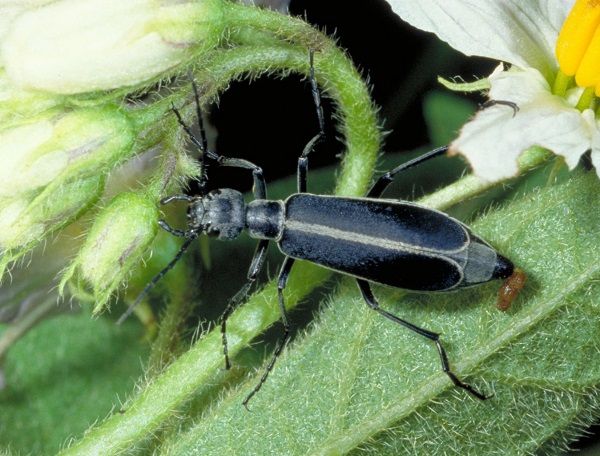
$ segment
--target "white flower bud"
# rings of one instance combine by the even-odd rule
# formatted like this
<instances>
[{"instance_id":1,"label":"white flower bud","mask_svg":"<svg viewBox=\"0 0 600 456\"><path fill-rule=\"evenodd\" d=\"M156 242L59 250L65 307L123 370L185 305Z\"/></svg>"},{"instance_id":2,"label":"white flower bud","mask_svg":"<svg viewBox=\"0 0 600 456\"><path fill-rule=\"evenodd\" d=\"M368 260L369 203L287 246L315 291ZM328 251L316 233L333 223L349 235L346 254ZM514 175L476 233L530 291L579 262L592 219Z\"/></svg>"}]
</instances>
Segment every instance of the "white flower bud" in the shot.
<instances>
[{"instance_id":1,"label":"white flower bud","mask_svg":"<svg viewBox=\"0 0 600 456\"><path fill-rule=\"evenodd\" d=\"M14 262L44 238L75 220L89 209L102 195L108 173L131 152L135 136L127 117L116 109L106 108L95 108L63 112L55 110L19 121L5 122L0 133L0 233L0 277L10 262Z\"/></svg>"},{"instance_id":2,"label":"white flower bud","mask_svg":"<svg viewBox=\"0 0 600 456\"><path fill-rule=\"evenodd\" d=\"M151 0L112 1L108 0L60 0L44 7L26 11L14 20L1 43L0 57L12 82L22 88L69 94L111 89L126 86L134 86L161 76L202 49L216 45L221 36L224 24L220 7L221 0L191 0L187 2L162 2Z\"/></svg>"},{"instance_id":3,"label":"white flower bud","mask_svg":"<svg viewBox=\"0 0 600 456\"><path fill-rule=\"evenodd\" d=\"M68 112L53 111L12 124L0 132L0 200L20 199L26 195L35 195L51 184L56 187L71 180L76 176L82 179L95 174L102 169L111 169L121 158L126 156L133 144L134 134L126 117L114 109L97 109L84 109Z\"/></svg>"},{"instance_id":4,"label":"white flower bud","mask_svg":"<svg viewBox=\"0 0 600 456\"><path fill-rule=\"evenodd\" d=\"M119 194L101 211L89 233L84 245L75 261L71 264L60 283L59 290L63 289L66 283L78 269L80 277L92 286L96 302L95 312L100 311L117 288L139 264L148 248L154 239L157 231L158 210L156 201L143 195L131 192Z\"/></svg>"},{"instance_id":5,"label":"white flower bud","mask_svg":"<svg viewBox=\"0 0 600 456\"><path fill-rule=\"evenodd\" d=\"M14 250L27 246L31 246L48 235L71 222L84 212L102 196L105 180L104 176L100 175L81 180L74 180L55 187L48 187L40 194L33 198L26 197L9 201L0 199L0 248L6 252L0 262L0 277L6 264L19 258L26 251Z\"/></svg>"}]
</instances>

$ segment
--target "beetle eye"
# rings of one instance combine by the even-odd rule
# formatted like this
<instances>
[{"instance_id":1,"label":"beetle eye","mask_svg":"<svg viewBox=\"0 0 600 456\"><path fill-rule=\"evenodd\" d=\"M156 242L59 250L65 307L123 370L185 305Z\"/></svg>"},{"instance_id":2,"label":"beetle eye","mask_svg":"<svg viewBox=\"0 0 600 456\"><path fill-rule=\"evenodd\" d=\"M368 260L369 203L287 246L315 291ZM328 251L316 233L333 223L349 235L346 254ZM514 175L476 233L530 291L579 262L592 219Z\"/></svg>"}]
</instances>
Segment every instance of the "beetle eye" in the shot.
<instances>
[{"instance_id":1,"label":"beetle eye","mask_svg":"<svg viewBox=\"0 0 600 456\"><path fill-rule=\"evenodd\" d=\"M220 231L218 228L214 227L209 227L206 232L209 237L218 237L220 233Z\"/></svg>"}]
</instances>

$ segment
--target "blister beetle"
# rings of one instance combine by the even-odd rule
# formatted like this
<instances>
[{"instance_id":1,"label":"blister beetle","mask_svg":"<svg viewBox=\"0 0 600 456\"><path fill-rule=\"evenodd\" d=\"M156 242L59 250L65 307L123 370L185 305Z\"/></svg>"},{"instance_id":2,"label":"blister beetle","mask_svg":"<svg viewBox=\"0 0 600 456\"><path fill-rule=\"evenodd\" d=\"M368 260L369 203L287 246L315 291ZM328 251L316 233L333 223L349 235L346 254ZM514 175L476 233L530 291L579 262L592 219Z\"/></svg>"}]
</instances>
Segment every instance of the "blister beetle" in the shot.
<instances>
[{"instance_id":1,"label":"blister beetle","mask_svg":"<svg viewBox=\"0 0 600 456\"><path fill-rule=\"evenodd\" d=\"M204 134L197 87L192 81L197 107L201 138L195 137L174 106L173 110L191 141L202 151L201 164L202 170L198 196L179 194L163 199L162 205L177 200L188 202L188 227L185 231L172 228L164 220L158 221L161 227L174 235L187 238L177 255L149 284L121 320L125 318L155 283L171 269L194 239L203 233L225 241L235 239L245 230L259 241L249 269L246 283L230 301L221 318L221 327L226 368L231 367L227 349L226 327L228 318L237 306L243 302L263 265L269 242L274 240L285 257L278 276L278 298L284 329L284 333L260 381L242 402L246 408L249 401L262 387L290 336L290 322L283 295L295 259L306 260L355 278L364 299L370 308L389 319L431 340L436 344L443 370L456 385L482 400L490 398L459 379L452 371L438 334L416 326L380 308L369 282L420 292L443 292L510 277L515 269L512 262L501 255L463 223L439 211L413 203L379 198L398 173L446 152L447 148L442 147L397 167L379 178L364 198L316 195L307 193L308 156L324 134L324 120L314 72L312 51L310 57L310 82L320 130L304 148L297 165L298 192L281 201L267 199L265 179L261 168L247 160L222 156L209 149ZM226 188L206 192L205 158L214 160L220 165L247 169L252 171L254 200L246 204L240 191Z\"/></svg>"}]
</instances>

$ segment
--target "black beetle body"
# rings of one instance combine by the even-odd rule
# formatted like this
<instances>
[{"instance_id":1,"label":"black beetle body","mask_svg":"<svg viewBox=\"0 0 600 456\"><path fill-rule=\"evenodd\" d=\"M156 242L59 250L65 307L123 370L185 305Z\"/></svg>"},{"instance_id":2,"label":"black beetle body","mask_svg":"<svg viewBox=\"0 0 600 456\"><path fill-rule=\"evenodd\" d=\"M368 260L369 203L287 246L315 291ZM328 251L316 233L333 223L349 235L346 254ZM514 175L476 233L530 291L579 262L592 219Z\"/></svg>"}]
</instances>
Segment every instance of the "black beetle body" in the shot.
<instances>
[{"instance_id":1,"label":"black beetle body","mask_svg":"<svg viewBox=\"0 0 600 456\"><path fill-rule=\"evenodd\" d=\"M438 334L414 325L381 309L370 288L370 282L421 292L445 292L512 276L515 266L464 224L439 211L409 202L380 199L382 193L399 172L447 152L444 146L397 167L377 180L365 198L314 195L306 192L308 156L323 135L324 122L313 67L313 55L311 51L311 84L320 131L305 147L298 161L298 191L283 201L267 200L266 185L261 167L242 159L222 156L208 149L204 135L201 114L199 118L201 141L194 136L174 107L179 122L192 141L202 150L200 196L176 195L161 200L162 205L177 200L188 201L188 228L184 231L172 228L164 220L158 221L161 227L173 234L187 239L174 259L149 284L121 320L125 318L159 279L171 269L194 239L203 233L224 240L236 239L245 229L252 237L260 239L248 272L247 282L230 301L221 319L221 327L226 368L231 367L227 350L226 321L236 307L242 304L264 263L269 242L274 240L286 257L279 272L278 287L279 304L285 332L259 383L243 400L244 407L262 387L289 337L291 324L285 307L283 292L295 259L306 260L356 278L362 296L369 307L383 316L433 341L437 347L443 370L455 384L482 400L492 397L479 392L470 385L461 381L452 371ZM207 157L221 165L252 170L254 200L246 204L240 192L227 188L205 192L206 178L203 163ZM515 104L499 101L488 105L508 105L517 111ZM200 115L197 89L192 80Z\"/></svg>"},{"instance_id":2,"label":"black beetle body","mask_svg":"<svg viewBox=\"0 0 600 456\"><path fill-rule=\"evenodd\" d=\"M294 194L285 201L285 219L280 237L276 239L282 252L291 257L307 260L342 273L384 285L416 291L447 291L489 281L498 278L507 278L512 272L512 264L479 237L475 236L467 226L441 212L408 202L363 198L348 198L302 194Z\"/></svg>"},{"instance_id":3,"label":"black beetle body","mask_svg":"<svg viewBox=\"0 0 600 456\"><path fill-rule=\"evenodd\" d=\"M472 233L469 227L444 213L409 202L371 198L356 198L316 195L305 193L293 194L284 201L255 200L246 205L241 194L234 189L218 189L203 197L196 197L190 205L188 221L191 229L200 229L222 240L234 240L245 229L255 238L276 241L283 254L296 259L306 260L341 273L380 284L414 291L431 292L448 291L508 277L514 272L512 263L500 255L487 243Z\"/></svg>"}]
</instances>

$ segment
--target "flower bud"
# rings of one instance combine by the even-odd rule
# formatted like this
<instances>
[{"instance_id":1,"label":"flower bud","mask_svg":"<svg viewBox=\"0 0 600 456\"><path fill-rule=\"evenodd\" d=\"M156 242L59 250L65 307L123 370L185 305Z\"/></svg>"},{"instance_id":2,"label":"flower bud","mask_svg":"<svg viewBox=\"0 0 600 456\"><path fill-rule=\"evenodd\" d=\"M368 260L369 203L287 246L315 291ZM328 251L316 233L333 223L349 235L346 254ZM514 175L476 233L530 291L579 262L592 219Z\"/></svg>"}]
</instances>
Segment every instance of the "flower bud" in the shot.
<instances>
[{"instance_id":1,"label":"flower bud","mask_svg":"<svg viewBox=\"0 0 600 456\"><path fill-rule=\"evenodd\" d=\"M127 118L115 109L82 109L69 112L52 111L14 123L0 132L0 200L13 200L36 195L49 186L56 189L76 178L83 179L111 169L129 153L134 141L134 135Z\"/></svg>"},{"instance_id":2,"label":"flower bud","mask_svg":"<svg viewBox=\"0 0 600 456\"><path fill-rule=\"evenodd\" d=\"M77 269L81 278L91 285L96 301L94 312L100 312L110 297L117 288L128 276L139 263L156 235L157 229L158 209L155 201L141 194L131 192L118 194L99 214L89 233L82 249L63 277L59 286L61 293L66 283L73 275Z\"/></svg>"},{"instance_id":3,"label":"flower bud","mask_svg":"<svg viewBox=\"0 0 600 456\"><path fill-rule=\"evenodd\" d=\"M0 264L0 277L8 264L22 256L48 235L65 226L86 212L102 195L108 172L130 152L134 139L128 120L114 109L99 109L82 109L69 112L51 111L24 120L4 123L5 128L0 133L0 232L0 250L4 251Z\"/></svg>"},{"instance_id":4,"label":"flower bud","mask_svg":"<svg viewBox=\"0 0 600 456\"><path fill-rule=\"evenodd\" d=\"M38 92L34 92L23 90L15 86L8 78L4 69L0 68L0 123L6 122L7 120L28 117L32 116L55 107L65 102L61 96ZM0 14L2 13L0 8Z\"/></svg>"},{"instance_id":5,"label":"flower bud","mask_svg":"<svg viewBox=\"0 0 600 456\"><path fill-rule=\"evenodd\" d=\"M105 176L99 175L83 179L78 179L55 186L46 187L41 193L33 198L26 197L5 202L0 199L0 248L6 252L0 262L0 275L7 263L15 260L28 250L14 251L19 248L30 247L48 235L60 229L77 218L101 197L104 188Z\"/></svg>"},{"instance_id":6,"label":"flower bud","mask_svg":"<svg viewBox=\"0 0 600 456\"><path fill-rule=\"evenodd\" d=\"M58 93L69 94L112 89L124 86L137 86L152 79L166 76L169 70L201 51L216 46L223 32L224 24L221 0L198 0L161 2L149 0L60 0L43 7L27 11L16 18L7 32L0 49L0 58L4 63L9 78L19 87Z\"/></svg>"}]
</instances>

